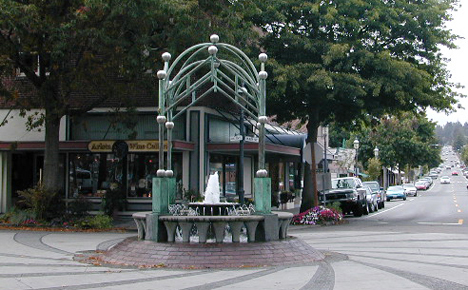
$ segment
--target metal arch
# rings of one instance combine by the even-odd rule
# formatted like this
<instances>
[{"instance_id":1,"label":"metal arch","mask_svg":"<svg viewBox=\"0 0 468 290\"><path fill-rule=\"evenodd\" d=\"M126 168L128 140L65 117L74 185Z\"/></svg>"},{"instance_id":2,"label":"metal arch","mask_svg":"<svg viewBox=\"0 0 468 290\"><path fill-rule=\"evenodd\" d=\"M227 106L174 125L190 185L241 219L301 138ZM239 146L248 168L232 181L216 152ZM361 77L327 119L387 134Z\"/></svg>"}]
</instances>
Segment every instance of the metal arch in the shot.
<instances>
[{"instance_id":1,"label":"metal arch","mask_svg":"<svg viewBox=\"0 0 468 290\"><path fill-rule=\"evenodd\" d=\"M172 129L174 125L173 120L206 96L214 92L222 94L247 113L253 119L259 123L259 170L257 176L266 178L265 161L265 133L266 111L265 106L267 74L265 68L266 54L261 59L261 72L259 73L252 62L243 51L236 47L225 43L218 43L219 37L213 34L209 39L213 42L197 44L187 49L175 59L169 67L170 53L163 54L164 70L158 71L159 85L159 104L158 111L159 137L159 169L157 173L159 177L172 176ZM167 130L167 170L164 170L164 126ZM180 103L191 96L190 104L176 114L174 111ZM196 92L206 83L213 83L210 88L197 97ZM206 69L208 70L192 84L191 77L196 73ZM230 56L226 59L218 58L218 54Z\"/></svg>"}]
</instances>

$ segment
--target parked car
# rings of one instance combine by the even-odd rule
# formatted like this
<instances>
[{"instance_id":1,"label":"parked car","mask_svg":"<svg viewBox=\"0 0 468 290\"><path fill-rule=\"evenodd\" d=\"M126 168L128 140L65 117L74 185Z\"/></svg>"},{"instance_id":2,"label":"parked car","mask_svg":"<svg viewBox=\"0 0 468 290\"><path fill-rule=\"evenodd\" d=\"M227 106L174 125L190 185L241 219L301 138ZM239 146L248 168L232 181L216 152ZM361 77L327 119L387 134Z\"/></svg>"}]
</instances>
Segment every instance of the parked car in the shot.
<instances>
[{"instance_id":1,"label":"parked car","mask_svg":"<svg viewBox=\"0 0 468 290\"><path fill-rule=\"evenodd\" d=\"M427 189L429 189L429 188L433 183L433 179L429 177L424 177L419 180L427 181L428 183Z\"/></svg>"},{"instance_id":2,"label":"parked car","mask_svg":"<svg viewBox=\"0 0 468 290\"><path fill-rule=\"evenodd\" d=\"M437 179L438 177L438 173L434 171L431 171L429 175L429 177L431 177L433 179Z\"/></svg>"},{"instance_id":3,"label":"parked car","mask_svg":"<svg viewBox=\"0 0 468 290\"><path fill-rule=\"evenodd\" d=\"M427 182L423 181L417 181L415 184L416 189L419 190L427 190L428 187Z\"/></svg>"},{"instance_id":4,"label":"parked car","mask_svg":"<svg viewBox=\"0 0 468 290\"><path fill-rule=\"evenodd\" d=\"M384 208L385 207L385 203L386 197L385 191L380 185L378 181L368 181L362 183L370 187L372 191L377 193L378 205L378 209Z\"/></svg>"},{"instance_id":5,"label":"parked car","mask_svg":"<svg viewBox=\"0 0 468 290\"><path fill-rule=\"evenodd\" d=\"M406 195L403 186L389 186L386 192L387 194L387 201L389 201L393 199L399 199L406 200Z\"/></svg>"},{"instance_id":6,"label":"parked car","mask_svg":"<svg viewBox=\"0 0 468 290\"><path fill-rule=\"evenodd\" d=\"M450 184L450 182L451 182L449 177L447 176L442 176L440 179L440 183L443 184Z\"/></svg>"},{"instance_id":7,"label":"parked car","mask_svg":"<svg viewBox=\"0 0 468 290\"><path fill-rule=\"evenodd\" d=\"M375 212L373 211L378 211L378 201L377 192L373 191L369 186L364 185L363 187L364 187L366 191L367 207L367 212L370 213Z\"/></svg>"},{"instance_id":8,"label":"parked car","mask_svg":"<svg viewBox=\"0 0 468 290\"><path fill-rule=\"evenodd\" d=\"M411 184L404 184L402 185L405 190L406 197L407 196L417 196L417 189L415 185Z\"/></svg>"},{"instance_id":9,"label":"parked car","mask_svg":"<svg viewBox=\"0 0 468 290\"><path fill-rule=\"evenodd\" d=\"M353 177L347 177L341 178L332 179L332 188L328 190L325 190L319 193L319 200L322 204L325 203L339 202L343 213L348 213L353 212L353 215L357 217L361 216L367 213L367 205L366 190L363 186L362 182L359 178Z\"/></svg>"}]
</instances>

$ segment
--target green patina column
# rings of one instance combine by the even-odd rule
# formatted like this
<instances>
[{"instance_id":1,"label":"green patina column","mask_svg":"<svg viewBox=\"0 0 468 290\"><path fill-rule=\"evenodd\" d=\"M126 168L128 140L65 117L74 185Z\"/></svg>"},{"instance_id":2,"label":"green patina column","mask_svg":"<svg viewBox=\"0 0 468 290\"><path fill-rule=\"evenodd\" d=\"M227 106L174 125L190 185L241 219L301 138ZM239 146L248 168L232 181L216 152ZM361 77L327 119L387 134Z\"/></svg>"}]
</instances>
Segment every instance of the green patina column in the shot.
<instances>
[{"instance_id":1,"label":"green patina column","mask_svg":"<svg viewBox=\"0 0 468 290\"><path fill-rule=\"evenodd\" d=\"M145 240L151 240L159 242L167 241L167 235L165 227L163 223L159 221L159 216L168 214L168 205L175 202L175 178L159 177L153 178L152 193L152 213L146 216L147 232L145 236Z\"/></svg>"},{"instance_id":2,"label":"green patina column","mask_svg":"<svg viewBox=\"0 0 468 290\"><path fill-rule=\"evenodd\" d=\"M271 213L271 178L264 177L258 178L254 178L254 197L255 207L256 213L267 214Z\"/></svg>"}]
</instances>

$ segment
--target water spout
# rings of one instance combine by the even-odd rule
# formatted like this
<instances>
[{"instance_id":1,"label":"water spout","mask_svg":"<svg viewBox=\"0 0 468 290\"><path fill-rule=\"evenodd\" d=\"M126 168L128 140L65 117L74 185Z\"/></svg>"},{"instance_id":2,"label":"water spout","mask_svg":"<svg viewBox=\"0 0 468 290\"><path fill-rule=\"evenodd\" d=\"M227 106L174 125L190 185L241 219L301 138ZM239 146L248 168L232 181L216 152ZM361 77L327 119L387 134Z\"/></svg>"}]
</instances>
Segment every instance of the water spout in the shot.
<instances>
[{"instance_id":1,"label":"water spout","mask_svg":"<svg viewBox=\"0 0 468 290\"><path fill-rule=\"evenodd\" d=\"M210 175L208 181L206 189L204 195L204 199L203 203L208 204L216 204L220 203L219 179L218 172L213 173L215 174Z\"/></svg>"}]
</instances>

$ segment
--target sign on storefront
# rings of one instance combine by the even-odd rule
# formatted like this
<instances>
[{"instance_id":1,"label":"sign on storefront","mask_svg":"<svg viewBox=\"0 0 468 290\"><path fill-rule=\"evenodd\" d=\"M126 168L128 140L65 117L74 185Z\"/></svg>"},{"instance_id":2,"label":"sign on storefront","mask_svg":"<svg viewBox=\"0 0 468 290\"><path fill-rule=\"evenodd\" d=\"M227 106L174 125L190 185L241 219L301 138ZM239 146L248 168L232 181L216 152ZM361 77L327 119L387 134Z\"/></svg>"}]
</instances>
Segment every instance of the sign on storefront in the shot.
<instances>
[{"instance_id":1,"label":"sign on storefront","mask_svg":"<svg viewBox=\"0 0 468 290\"><path fill-rule=\"evenodd\" d=\"M159 145L158 140L128 140L124 141L128 146L128 152L154 152L159 151ZM103 140L101 141L91 141L88 145L88 149L92 152L111 153L113 146L116 141L114 140ZM167 140L164 143L164 150L167 151Z\"/></svg>"}]
</instances>

